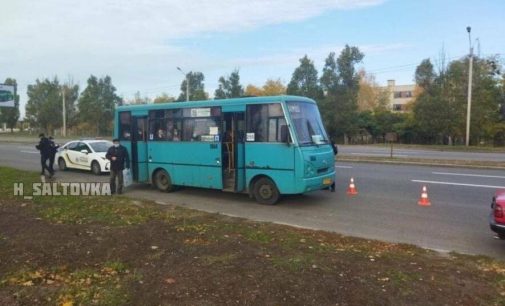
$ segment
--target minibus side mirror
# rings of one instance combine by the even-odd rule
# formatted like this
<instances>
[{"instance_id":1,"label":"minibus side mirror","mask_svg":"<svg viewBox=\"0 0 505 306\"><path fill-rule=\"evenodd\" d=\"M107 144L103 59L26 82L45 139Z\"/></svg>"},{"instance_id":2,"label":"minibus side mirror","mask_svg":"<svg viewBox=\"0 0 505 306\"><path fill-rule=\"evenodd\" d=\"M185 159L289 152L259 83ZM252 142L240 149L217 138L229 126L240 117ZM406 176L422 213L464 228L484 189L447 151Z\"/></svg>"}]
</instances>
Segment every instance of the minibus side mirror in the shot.
<instances>
[{"instance_id":1,"label":"minibus side mirror","mask_svg":"<svg viewBox=\"0 0 505 306\"><path fill-rule=\"evenodd\" d=\"M332 141L331 140L331 145L335 156L336 155L338 154L338 148L336 144Z\"/></svg>"},{"instance_id":2,"label":"minibus side mirror","mask_svg":"<svg viewBox=\"0 0 505 306\"><path fill-rule=\"evenodd\" d=\"M289 133L288 126L286 125L281 125L280 135L281 139L281 142L289 144Z\"/></svg>"}]
</instances>

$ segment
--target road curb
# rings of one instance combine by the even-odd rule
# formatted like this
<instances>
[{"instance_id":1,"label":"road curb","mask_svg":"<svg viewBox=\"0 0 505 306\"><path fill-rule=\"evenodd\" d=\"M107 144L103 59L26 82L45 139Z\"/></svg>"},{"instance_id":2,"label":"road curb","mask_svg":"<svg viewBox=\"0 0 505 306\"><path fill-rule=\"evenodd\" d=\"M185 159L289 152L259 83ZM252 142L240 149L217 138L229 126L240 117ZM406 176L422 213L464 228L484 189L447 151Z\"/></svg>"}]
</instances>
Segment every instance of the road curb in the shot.
<instances>
[{"instance_id":1,"label":"road curb","mask_svg":"<svg viewBox=\"0 0 505 306\"><path fill-rule=\"evenodd\" d=\"M505 166L495 166L464 164L445 163L423 162L413 161L391 160L362 159L358 159L342 157L338 157L335 161L347 162L368 163L383 164L406 165L426 166L433 167L441 167L464 168L481 169L500 170L505 170Z\"/></svg>"}]
</instances>

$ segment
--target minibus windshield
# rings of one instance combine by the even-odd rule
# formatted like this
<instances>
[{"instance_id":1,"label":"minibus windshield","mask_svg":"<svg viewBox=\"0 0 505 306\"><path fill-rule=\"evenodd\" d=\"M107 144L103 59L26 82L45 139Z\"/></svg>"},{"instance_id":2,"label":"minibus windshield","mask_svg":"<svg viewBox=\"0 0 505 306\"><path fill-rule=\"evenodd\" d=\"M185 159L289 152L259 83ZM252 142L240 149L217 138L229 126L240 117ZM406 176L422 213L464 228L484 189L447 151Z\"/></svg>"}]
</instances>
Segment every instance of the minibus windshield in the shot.
<instances>
[{"instance_id":1,"label":"minibus windshield","mask_svg":"<svg viewBox=\"0 0 505 306\"><path fill-rule=\"evenodd\" d=\"M318 145L328 143L328 139L321 120L319 112L315 104L303 102L287 102L288 109L297 135L298 141L300 145Z\"/></svg>"}]
</instances>

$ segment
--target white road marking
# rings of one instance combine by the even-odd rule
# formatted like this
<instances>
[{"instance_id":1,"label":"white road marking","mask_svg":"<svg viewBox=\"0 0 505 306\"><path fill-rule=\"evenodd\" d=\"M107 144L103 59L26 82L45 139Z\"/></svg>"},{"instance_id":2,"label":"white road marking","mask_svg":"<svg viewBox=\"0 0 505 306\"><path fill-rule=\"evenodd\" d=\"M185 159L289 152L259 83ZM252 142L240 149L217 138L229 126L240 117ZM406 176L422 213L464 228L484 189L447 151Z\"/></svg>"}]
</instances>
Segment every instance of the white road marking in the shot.
<instances>
[{"instance_id":1,"label":"white road marking","mask_svg":"<svg viewBox=\"0 0 505 306\"><path fill-rule=\"evenodd\" d=\"M482 185L474 184L461 183L447 182L438 181L418 180L410 180L413 182L431 184L451 185L458 186L466 186L470 187L487 188L497 189L501 188L505 188L505 186Z\"/></svg>"},{"instance_id":2,"label":"white road marking","mask_svg":"<svg viewBox=\"0 0 505 306\"><path fill-rule=\"evenodd\" d=\"M341 166L335 165L335 168L339 168L350 169L354 167L350 166Z\"/></svg>"},{"instance_id":3,"label":"white road marking","mask_svg":"<svg viewBox=\"0 0 505 306\"><path fill-rule=\"evenodd\" d=\"M474 177L493 178L504 178L505 180L505 176L487 175L473 174L455 173L437 172L432 172L432 174L443 175L462 176Z\"/></svg>"},{"instance_id":4,"label":"white road marking","mask_svg":"<svg viewBox=\"0 0 505 306\"><path fill-rule=\"evenodd\" d=\"M353 155L359 155L368 156L372 155L379 156L385 156L387 157L391 155L387 153L350 153ZM397 156L398 157L407 157L410 155L400 154L393 154L393 157Z\"/></svg>"},{"instance_id":5,"label":"white road marking","mask_svg":"<svg viewBox=\"0 0 505 306\"><path fill-rule=\"evenodd\" d=\"M24 153L37 154L40 152L36 151L28 151L22 150L19 152Z\"/></svg>"}]
</instances>

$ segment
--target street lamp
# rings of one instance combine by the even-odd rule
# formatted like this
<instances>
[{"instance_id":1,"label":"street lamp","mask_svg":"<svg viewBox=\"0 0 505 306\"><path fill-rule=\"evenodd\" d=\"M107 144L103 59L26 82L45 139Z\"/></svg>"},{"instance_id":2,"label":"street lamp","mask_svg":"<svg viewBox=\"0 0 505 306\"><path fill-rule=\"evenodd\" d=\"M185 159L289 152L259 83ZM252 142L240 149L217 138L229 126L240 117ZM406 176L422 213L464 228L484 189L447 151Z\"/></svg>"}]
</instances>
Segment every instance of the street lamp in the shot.
<instances>
[{"instance_id":1,"label":"street lamp","mask_svg":"<svg viewBox=\"0 0 505 306\"><path fill-rule=\"evenodd\" d=\"M473 64L473 48L471 38L471 27L469 26L465 29L467 29L469 41L469 66L468 85L467 106L467 111L466 132L466 146L469 146L470 140L470 123L471 113L472 91L472 86Z\"/></svg>"},{"instance_id":2,"label":"street lamp","mask_svg":"<svg viewBox=\"0 0 505 306\"><path fill-rule=\"evenodd\" d=\"M180 67L176 67L177 69L178 70L185 75L186 79L186 101L189 101L189 77Z\"/></svg>"}]
</instances>

